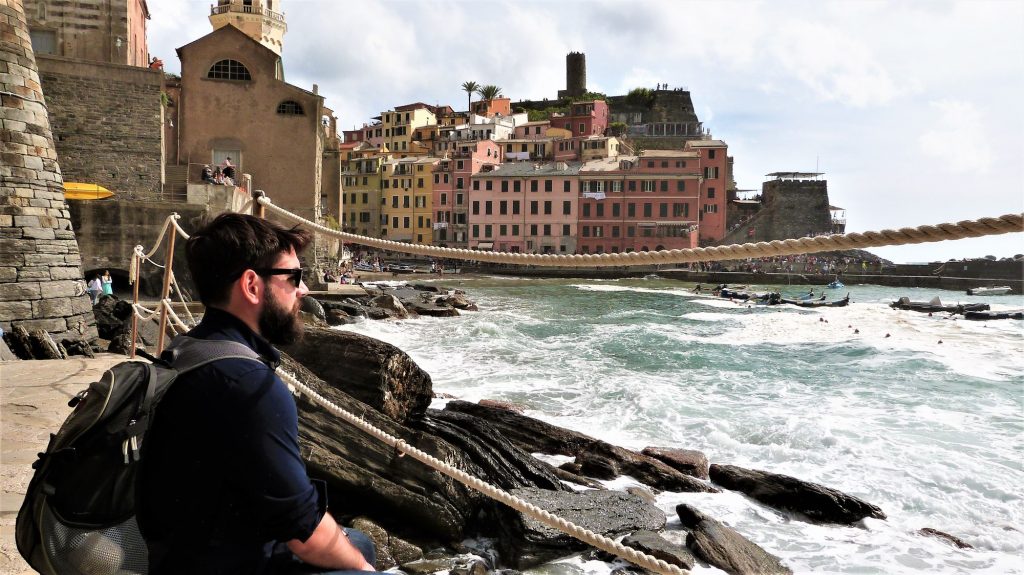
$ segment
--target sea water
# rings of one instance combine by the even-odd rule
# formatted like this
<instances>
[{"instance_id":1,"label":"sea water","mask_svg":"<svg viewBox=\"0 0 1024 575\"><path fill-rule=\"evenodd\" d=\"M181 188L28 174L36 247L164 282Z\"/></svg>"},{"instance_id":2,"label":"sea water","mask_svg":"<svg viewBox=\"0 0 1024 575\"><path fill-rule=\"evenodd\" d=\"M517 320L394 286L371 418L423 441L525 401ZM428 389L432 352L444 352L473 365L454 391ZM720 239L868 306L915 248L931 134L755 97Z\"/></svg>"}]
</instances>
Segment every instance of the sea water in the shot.
<instances>
[{"instance_id":1,"label":"sea water","mask_svg":"<svg viewBox=\"0 0 1024 575\"><path fill-rule=\"evenodd\" d=\"M480 309L457 317L359 323L342 328L384 340L401 348L432 376L434 390L472 402L485 398L514 402L531 416L629 448L659 446L701 450L713 462L786 474L843 491L881 507L888 520L867 519L854 526L816 525L768 508L732 491L719 494L659 493L657 501L669 520L664 536L681 544L686 537L673 508L684 501L731 526L801 573L1023 573L1024 533L1024 323L1018 320L968 321L959 316L892 310L886 304L902 296L924 301L939 296L944 303L987 301L996 309L1024 308L1022 296L970 296L942 290L850 286L829 296L851 295L848 308L805 308L740 304L690 291L692 285L661 279L549 280L494 278L438 281L441 286L463 288ZM574 557L539 568L536 573L608 573L607 564ZM967 551L916 532L926 526L952 534L975 546ZM809 286L774 286L794 298ZM636 484L629 478L619 478L616 488ZM696 572L713 573L715 569L699 566Z\"/></svg>"}]
</instances>

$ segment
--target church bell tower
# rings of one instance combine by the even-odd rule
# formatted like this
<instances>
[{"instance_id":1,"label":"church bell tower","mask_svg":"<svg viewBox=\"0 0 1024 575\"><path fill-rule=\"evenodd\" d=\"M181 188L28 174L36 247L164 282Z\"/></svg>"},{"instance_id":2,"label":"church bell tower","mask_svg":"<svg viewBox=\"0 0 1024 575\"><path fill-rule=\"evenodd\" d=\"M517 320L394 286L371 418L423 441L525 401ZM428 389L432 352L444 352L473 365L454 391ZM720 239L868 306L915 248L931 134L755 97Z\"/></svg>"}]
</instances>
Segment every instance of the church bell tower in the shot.
<instances>
[{"instance_id":1,"label":"church bell tower","mask_svg":"<svg viewBox=\"0 0 1024 575\"><path fill-rule=\"evenodd\" d=\"M283 37L287 30L284 15L280 10L281 0L217 0L217 4L211 7L210 21L215 31L226 25L231 24L276 53L281 56L283 45Z\"/></svg>"}]
</instances>

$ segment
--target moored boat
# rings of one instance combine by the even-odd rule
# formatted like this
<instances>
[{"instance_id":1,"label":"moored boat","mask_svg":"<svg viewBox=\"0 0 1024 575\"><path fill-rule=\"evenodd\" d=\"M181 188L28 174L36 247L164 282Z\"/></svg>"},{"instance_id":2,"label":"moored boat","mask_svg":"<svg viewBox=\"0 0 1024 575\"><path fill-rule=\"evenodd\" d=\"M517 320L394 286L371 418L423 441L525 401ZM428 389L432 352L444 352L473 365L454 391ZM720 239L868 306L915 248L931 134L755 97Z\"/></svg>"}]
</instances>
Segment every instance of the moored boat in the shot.
<instances>
[{"instance_id":1,"label":"moored boat","mask_svg":"<svg viewBox=\"0 0 1024 575\"><path fill-rule=\"evenodd\" d=\"M942 304L940 298L936 297L927 302L919 301L912 301L909 297L903 296L889 305L895 309L908 310L922 312L937 312L964 313L968 311L983 311L991 309L988 303L979 303L948 305Z\"/></svg>"},{"instance_id":2,"label":"moored boat","mask_svg":"<svg viewBox=\"0 0 1024 575\"><path fill-rule=\"evenodd\" d=\"M963 314L965 319L974 320L1016 319L1020 320L1024 319L1024 310L1003 310L1001 311L967 311Z\"/></svg>"},{"instance_id":3,"label":"moored boat","mask_svg":"<svg viewBox=\"0 0 1024 575\"><path fill-rule=\"evenodd\" d=\"M993 286L991 287L985 287L971 288L966 290L967 295L1004 295L1010 293L1013 289L1009 286Z\"/></svg>"},{"instance_id":4,"label":"moored boat","mask_svg":"<svg viewBox=\"0 0 1024 575\"><path fill-rule=\"evenodd\" d=\"M784 298L781 299L781 303L790 304L802 307L814 308L821 307L844 307L848 305L850 301L850 296L848 293L843 299L828 301L822 299L816 300L799 300Z\"/></svg>"},{"instance_id":5,"label":"moored boat","mask_svg":"<svg viewBox=\"0 0 1024 575\"><path fill-rule=\"evenodd\" d=\"M837 279L827 284L826 288L831 289L841 289L845 287L845 284L841 281Z\"/></svg>"}]
</instances>

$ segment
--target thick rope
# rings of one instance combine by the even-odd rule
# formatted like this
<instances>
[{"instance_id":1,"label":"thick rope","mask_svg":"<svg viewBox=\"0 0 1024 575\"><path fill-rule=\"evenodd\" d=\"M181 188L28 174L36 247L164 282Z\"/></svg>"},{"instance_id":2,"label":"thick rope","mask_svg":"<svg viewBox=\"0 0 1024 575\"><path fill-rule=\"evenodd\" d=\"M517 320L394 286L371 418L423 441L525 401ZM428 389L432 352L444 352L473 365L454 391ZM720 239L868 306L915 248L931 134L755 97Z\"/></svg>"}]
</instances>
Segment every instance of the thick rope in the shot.
<instances>
[{"instance_id":1,"label":"thick rope","mask_svg":"<svg viewBox=\"0 0 1024 575\"><path fill-rule=\"evenodd\" d=\"M262 196L257 201L278 215L324 234L340 238L348 242L397 252L442 258L552 267L600 267L689 263L780 256L933 242L993 235L1024 232L1024 214L1008 214L1001 216L909 228L770 241L703 248L693 248L642 252L564 255L494 252L411 244L356 235L331 229L311 221L273 204L269 198Z\"/></svg>"},{"instance_id":2,"label":"thick rope","mask_svg":"<svg viewBox=\"0 0 1024 575\"><path fill-rule=\"evenodd\" d=\"M389 434L333 403L293 376L278 369L278 374L293 388L333 414L398 451L408 455L426 465L496 500L522 512L550 527L564 532L588 544L623 558L639 566L664 575L683 575L687 572L678 567L629 547L559 517L531 503L483 481Z\"/></svg>"}]
</instances>

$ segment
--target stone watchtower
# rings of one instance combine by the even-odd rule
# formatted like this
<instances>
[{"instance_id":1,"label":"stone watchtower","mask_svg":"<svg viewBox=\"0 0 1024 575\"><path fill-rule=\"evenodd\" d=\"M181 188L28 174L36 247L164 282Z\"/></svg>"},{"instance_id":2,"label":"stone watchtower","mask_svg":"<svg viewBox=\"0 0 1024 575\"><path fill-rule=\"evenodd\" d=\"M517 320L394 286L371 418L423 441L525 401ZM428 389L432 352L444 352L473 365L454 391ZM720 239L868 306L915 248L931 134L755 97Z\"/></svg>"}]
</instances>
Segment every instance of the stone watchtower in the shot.
<instances>
[{"instance_id":1,"label":"stone watchtower","mask_svg":"<svg viewBox=\"0 0 1024 575\"><path fill-rule=\"evenodd\" d=\"M211 6L211 14L209 18L214 30L230 24L273 51L280 56L283 48L283 37L287 30L284 15L280 10L281 0L218 0L216 5Z\"/></svg>"},{"instance_id":2,"label":"stone watchtower","mask_svg":"<svg viewBox=\"0 0 1024 575\"><path fill-rule=\"evenodd\" d=\"M586 67L585 54L578 52L571 52L566 57L566 89L558 92L559 99L578 97L582 96L587 92L586 83Z\"/></svg>"},{"instance_id":3,"label":"stone watchtower","mask_svg":"<svg viewBox=\"0 0 1024 575\"><path fill-rule=\"evenodd\" d=\"M0 313L0 326L6 331L19 324L27 329L43 329L58 337L90 336L95 334L95 321L81 273L81 257L64 196L64 190L25 15L22 0L0 0Z\"/></svg>"}]
</instances>

